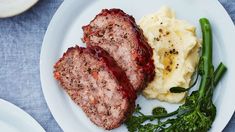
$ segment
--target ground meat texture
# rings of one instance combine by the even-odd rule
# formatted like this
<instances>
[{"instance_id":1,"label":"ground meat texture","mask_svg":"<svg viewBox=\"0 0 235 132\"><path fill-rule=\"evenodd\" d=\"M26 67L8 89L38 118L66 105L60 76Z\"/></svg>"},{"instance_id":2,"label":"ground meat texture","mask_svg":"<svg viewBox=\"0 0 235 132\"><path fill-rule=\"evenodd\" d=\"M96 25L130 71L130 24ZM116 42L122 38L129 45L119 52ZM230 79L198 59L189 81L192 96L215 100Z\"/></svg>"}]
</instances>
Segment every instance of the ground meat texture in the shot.
<instances>
[{"instance_id":1,"label":"ground meat texture","mask_svg":"<svg viewBox=\"0 0 235 132\"><path fill-rule=\"evenodd\" d=\"M89 25L83 26L84 35L82 40L89 46L100 46L110 54L118 64L125 72L128 78L136 91L141 91L146 85L149 82L153 79L155 73L154 70L154 66L152 58L152 50L144 37L142 31L137 26L133 17L128 15L119 9L109 9L111 10L104 9L101 13L96 16L90 23Z\"/></svg>"},{"instance_id":2,"label":"ground meat texture","mask_svg":"<svg viewBox=\"0 0 235 132\"><path fill-rule=\"evenodd\" d=\"M80 48L82 47L76 47L72 48L69 48L63 56L54 66L54 76L59 82L65 90L69 95L73 101L79 105L90 119L93 122L98 126L102 127L108 130L118 127L122 124L129 115L133 112L135 104L136 95L134 90L132 86L125 75L125 73L108 54L108 53L98 47Z\"/></svg>"}]
</instances>

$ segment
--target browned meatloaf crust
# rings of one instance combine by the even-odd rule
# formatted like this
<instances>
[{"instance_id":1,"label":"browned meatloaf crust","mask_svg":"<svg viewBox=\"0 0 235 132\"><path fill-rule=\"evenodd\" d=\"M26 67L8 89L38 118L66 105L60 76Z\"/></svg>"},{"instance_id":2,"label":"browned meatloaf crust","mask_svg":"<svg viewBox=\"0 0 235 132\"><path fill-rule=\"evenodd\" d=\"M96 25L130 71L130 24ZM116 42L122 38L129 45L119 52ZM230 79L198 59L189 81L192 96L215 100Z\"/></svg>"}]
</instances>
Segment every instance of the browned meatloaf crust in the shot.
<instances>
[{"instance_id":1,"label":"browned meatloaf crust","mask_svg":"<svg viewBox=\"0 0 235 132\"><path fill-rule=\"evenodd\" d=\"M94 122L97 126L99 126L109 130L115 128L119 127L129 115L133 112L135 104L136 95L134 90L132 86L129 82L123 70L117 66L116 62L102 49L98 47L81 48L77 46L73 48L69 48L63 56L54 66L54 76L60 83L70 96L74 102L78 104L83 110L93 123Z\"/></svg>"},{"instance_id":2,"label":"browned meatloaf crust","mask_svg":"<svg viewBox=\"0 0 235 132\"><path fill-rule=\"evenodd\" d=\"M149 82L153 79L155 73L154 70L154 66L152 58L152 49L151 49L143 35L142 30L139 29L135 22L134 18L125 13L119 9L105 9L100 13L91 21L89 25L83 26L84 35L82 40L89 46L99 46L108 52L114 59L117 63L125 72L131 83L136 91L141 91L146 85Z\"/></svg>"}]
</instances>

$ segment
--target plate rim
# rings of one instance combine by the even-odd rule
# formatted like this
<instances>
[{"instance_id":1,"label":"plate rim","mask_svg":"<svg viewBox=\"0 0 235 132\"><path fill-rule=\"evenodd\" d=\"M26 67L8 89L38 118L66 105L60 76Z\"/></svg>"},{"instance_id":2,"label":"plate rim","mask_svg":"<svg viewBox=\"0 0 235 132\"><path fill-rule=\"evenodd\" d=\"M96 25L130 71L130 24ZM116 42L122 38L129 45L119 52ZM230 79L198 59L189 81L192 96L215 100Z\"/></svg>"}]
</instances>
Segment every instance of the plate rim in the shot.
<instances>
[{"instance_id":1,"label":"plate rim","mask_svg":"<svg viewBox=\"0 0 235 132\"><path fill-rule=\"evenodd\" d=\"M23 1L23 3L18 3L17 5L11 6L10 6L11 8L10 10L9 8L4 8L0 9L0 18L6 18L15 16L20 14L26 11L35 5L39 0L25 0L27 1ZM15 6L21 7L20 8L15 10ZM11 9L13 9L14 9L13 12ZM1 3L0 5L1 7Z\"/></svg>"},{"instance_id":2,"label":"plate rim","mask_svg":"<svg viewBox=\"0 0 235 132\"><path fill-rule=\"evenodd\" d=\"M45 34L42 45L41 49L40 60L40 75L41 83L43 94L45 98L47 105L52 115L61 128L65 131L65 130L69 130L69 128L61 125L63 121L59 120L58 119L57 115L51 105L51 104L48 103L49 98L46 96L45 95L45 89L43 88L44 84L42 80L43 80L42 75L42 59L41 59L43 55L43 49L44 49L47 38L47 37L49 33L52 29L52 23L54 23L56 18L59 17L60 13L62 13L64 9L64 7L66 7L68 3L74 1L72 0L67 0L63 1L59 8L58 8L56 12L52 18L50 23ZM229 20L229 25L233 24L233 22L231 18L225 9L222 5L218 0L209 0L207 1L208 3L212 2L212 4L216 4L219 9L218 10L222 11L221 14L223 14L226 20ZM235 107L235 101L233 104L234 108L226 111L230 111L225 115L228 115L222 125L221 130L217 130L219 131L222 131L226 126L232 117L233 113L234 115ZM233 31L235 34L235 27L233 27ZM206 1L200 0L204 2Z\"/></svg>"},{"instance_id":3,"label":"plate rim","mask_svg":"<svg viewBox=\"0 0 235 132\"><path fill-rule=\"evenodd\" d=\"M22 121L26 120L31 122L31 126L32 126L36 129L33 131L44 132L45 132L44 128L30 115L25 111L14 104L3 99L0 99L0 106L5 106L0 109L4 109L8 111L14 110L14 114L18 113L17 115L19 114L20 117L23 117L23 119L21 118L19 118L23 120ZM9 111L9 115L11 114Z\"/></svg>"}]
</instances>

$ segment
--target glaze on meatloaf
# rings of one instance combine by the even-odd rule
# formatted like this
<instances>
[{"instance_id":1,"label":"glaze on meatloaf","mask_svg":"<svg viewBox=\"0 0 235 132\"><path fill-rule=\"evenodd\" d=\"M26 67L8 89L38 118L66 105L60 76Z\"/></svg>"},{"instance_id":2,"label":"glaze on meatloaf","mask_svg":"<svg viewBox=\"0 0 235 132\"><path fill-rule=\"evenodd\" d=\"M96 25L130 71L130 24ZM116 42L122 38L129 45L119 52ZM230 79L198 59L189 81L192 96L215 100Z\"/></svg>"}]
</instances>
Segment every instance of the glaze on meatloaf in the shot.
<instances>
[{"instance_id":1,"label":"glaze on meatloaf","mask_svg":"<svg viewBox=\"0 0 235 132\"><path fill-rule=\"evenodd\" d=\"M100 13L91 21L89 25L83 26L84 35L82 40L89 46L99 46L108 52L114 59L117 63L125 72L128 78L136 91L141 91L146 85L149 82L153 79L155 73L154 68L152 57L152 50L143 35L142 31L137 26L133 17L125 13L119 9L105 9Z\"/></svg>"},{"instance_id":2,"label":"glaze on meatloaf","mask_svg":"<svg viewBox=\"0 0 235 132\"><path fill-rule=\"evenodd\" d=\"M59 81L62 86L67 92L74 102L78 104L83 110L93 123L94 122L97 126L103 127L108 130L119 127L125 120L133 111L135 106L136 93L127 78L124 71L120 68L109 54L102 49L98 47L81 48L77 46L73 48L69 48L63 56L54 66L54 77Z\"/></svg>"}]
</instances>

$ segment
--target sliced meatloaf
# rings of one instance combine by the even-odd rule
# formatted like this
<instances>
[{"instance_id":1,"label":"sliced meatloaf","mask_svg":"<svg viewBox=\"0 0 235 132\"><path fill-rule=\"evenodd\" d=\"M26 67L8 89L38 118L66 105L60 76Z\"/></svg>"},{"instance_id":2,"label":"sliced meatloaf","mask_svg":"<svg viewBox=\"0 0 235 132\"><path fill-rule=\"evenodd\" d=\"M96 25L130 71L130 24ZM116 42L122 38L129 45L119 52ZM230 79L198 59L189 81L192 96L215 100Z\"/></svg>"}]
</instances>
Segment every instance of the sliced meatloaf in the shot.
<instances>
[{"instance_id":1,"label":"sliced meatloaf","mask_svg":"<svg viewBox=\"0 0 235 132\"><path fill-rule=\"evenodd\" d=\"M109 56L109 54L102 49L98 47L80 48L82 47L75 47L73 48L69 48L63 56L54 66L54 76L60 83L70 96L74 102L78 104L83 110L93 123L94 122L97 126L99 126L109 130L117 127L121 125L129 115L133 112L135 104L136 95L134 90L127 78L124 71L119 67L117 65L113 58Z\"/></svg>"},{"instance_id":2,"label":"sliced meatloaf","mask_svg":"<svg viewBox=\"0 0 235 132\"><path fill-rule=\"evenodd\" d=\"M100 46L110 54L118 64L125 72L131 83L136 91L140 91L146 86L147 82L151 81L155 73L154 70L153 60L151 59L152 55L152 50L144 37L142 31L137 26L133 17L128 15L119 9L105 9L100 13L91 21L89 25L83 26L84 35L82 40L89 46Z\"/></svg>"}]
</instances>

